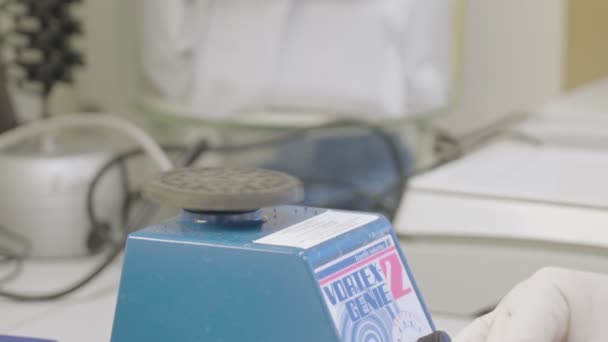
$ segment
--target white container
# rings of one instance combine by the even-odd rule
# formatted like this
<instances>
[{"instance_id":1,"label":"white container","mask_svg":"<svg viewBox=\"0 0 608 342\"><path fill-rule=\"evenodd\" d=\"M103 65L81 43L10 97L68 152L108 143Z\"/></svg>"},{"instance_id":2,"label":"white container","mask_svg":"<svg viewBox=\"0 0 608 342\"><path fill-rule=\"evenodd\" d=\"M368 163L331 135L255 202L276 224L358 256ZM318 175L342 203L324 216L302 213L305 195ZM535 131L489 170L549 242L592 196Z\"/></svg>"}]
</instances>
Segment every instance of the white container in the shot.
<instances>
[{"instance_id":1,"label":"white container","mask_svg":"<svg viewBox=\"0 0 608 342\"><path fill-rule=\"evenodd\" d=\"M30 245L28 256L39 257L68 257L90 254L87 242L92 226L86 210L87 190L96 172L109 160L116 150L110 147L107 139L96 139L89 134L63 136L52 144L49 150L39 141L29 141L0 152L0 226L26 239ZM122 196L120 175L117 169L113 169L101 179L94 198L94 209L98 220L110 224L110 228L117 229L119 225ZM19 251L20 247L0 237L0 241L11 250Z\"/></svg>"}]
</instances>

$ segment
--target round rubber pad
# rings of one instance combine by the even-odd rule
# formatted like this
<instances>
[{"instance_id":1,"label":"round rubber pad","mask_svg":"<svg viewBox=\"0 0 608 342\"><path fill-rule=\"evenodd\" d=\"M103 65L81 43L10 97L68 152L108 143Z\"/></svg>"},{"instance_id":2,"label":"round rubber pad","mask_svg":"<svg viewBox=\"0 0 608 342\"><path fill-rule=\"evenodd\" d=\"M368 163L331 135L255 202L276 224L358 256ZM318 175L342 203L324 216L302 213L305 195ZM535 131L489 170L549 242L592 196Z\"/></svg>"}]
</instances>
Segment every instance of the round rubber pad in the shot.
<instances>
[{"instance_id":1,"label":"round rubber pad","mask_svg":"<svg viewBox=\"0 0 608 342\"><path fill-rule=\"evenodd\" d=\"M144 196L152 200L175 207L197 211L248 211L270 206L292 203L301 199L303 194L301 182L296 178L281 172L251 168L181 168L164 173L144 186Z\"/></svg>"}]
</instances>

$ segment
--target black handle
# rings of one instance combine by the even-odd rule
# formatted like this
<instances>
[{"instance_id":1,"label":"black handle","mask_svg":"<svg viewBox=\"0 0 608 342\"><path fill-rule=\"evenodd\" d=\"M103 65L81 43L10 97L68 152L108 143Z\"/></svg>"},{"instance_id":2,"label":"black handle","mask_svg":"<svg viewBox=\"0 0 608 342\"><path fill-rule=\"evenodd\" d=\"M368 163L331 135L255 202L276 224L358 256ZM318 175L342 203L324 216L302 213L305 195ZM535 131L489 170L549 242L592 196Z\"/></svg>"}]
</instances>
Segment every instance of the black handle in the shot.
<instances>
[{"instance_id":1,"label":"black handle","mask_svg":"<svg viewBox=\"0 0 608 342\"><path fill-rule=\"evenodd\" d=\"M416 342L451 342L451 340L449 336L444 332L440 331L437 331L432 334L421 338Z\"/></svg>"}]
</instances>

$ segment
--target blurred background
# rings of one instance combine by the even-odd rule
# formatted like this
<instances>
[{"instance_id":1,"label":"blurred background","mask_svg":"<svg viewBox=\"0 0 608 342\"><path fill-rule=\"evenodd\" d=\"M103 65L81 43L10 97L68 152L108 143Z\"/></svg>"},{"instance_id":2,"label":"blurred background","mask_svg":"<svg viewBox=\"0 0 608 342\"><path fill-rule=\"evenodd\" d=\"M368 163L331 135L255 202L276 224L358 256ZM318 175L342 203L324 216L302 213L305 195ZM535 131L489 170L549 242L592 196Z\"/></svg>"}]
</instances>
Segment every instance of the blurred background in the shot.
<instances>
[{"instance_id":1,"label":"blurred background","mask_svg":"<svg viewBox=\"0 0 608 342\"><path fill-rule=\"evenodd\" d=\"M462 2L459 26L460 64L457 102L442 116L451 118L450 125L457 125L465 131L472 121L480 125L512 111L523 111L537 108L560 93L603 77L607 69L605 61L606 49L601 40L604 30L602 16L605 10L601 1L586 0L578 1L538 1L531 3L524 1L480 1L471 0ZM125 95L132 96L134 79L124 79L125 72L133 67L134 59L125 56L132 54L135 25L137 19L135 2L111 1L88 1L80 5L79 16L86 27L86 35L80 37L79 47L87 56L87 66L79 71L79 83L72 89L58 89L53 104L58 112L79 110L83 106L98 107L108 109L124 109L129 102ZM31 113L20 113L26 118Z\"/></svg>"},{"instance_id":2,"label":"blurred background","mask_svg":"<svg viewBox=\"0 0 608 342\"><path fill-rule=\"evenodd\" d=\"M493 307L508 288L541 266L556 265L608 272L608 236L602 228L608 223L608 189L603 177L608 170L608 118L608 46L606 42L608 3L600 0L419 0L343 1L131 0L0 0L0 257L8 275L0 287L37 293L52 290L48 298L61 298L90 286L106 288L101 321L110 323L119 267L113 242L124 240L124 234L174 214L177 208L151 208L140 196L140 186L153 174L178 165L244 165L286 171L304 180L306 205L383 213L394 223L430 308L450 331L455 331L475 316ZM23 323L43 309L14 306L24 317L12 317L1 306L0 330L66 336L59 317L28 326ZM65 318L80 315L65 306ZM103 337L109 323L97 327ZM81 306L94 311L94 303ZM110 268L100 280L96 275ZM48 285L37 280L52 279Z\"/></svg>"}]
</instances>

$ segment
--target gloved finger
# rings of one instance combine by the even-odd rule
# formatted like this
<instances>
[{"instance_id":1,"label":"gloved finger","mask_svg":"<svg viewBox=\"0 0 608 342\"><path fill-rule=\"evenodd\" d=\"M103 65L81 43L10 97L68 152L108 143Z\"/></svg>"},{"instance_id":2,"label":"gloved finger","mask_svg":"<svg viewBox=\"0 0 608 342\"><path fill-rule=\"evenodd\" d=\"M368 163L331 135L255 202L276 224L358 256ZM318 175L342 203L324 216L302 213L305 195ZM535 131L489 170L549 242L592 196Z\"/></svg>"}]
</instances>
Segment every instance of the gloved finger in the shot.
<instances>
[{"instance_id":1,"label":"gloved finger","mask_svg":"<svg viewBox=\"0 0 608 342\"><path fill-rule=\"evenodd\" d=\"M491 325L494 319L495 312L491 312L478 318L469 325L458 334L453 340L453 342L485 342Z\"/></svg>"},{"instance_id":2,"label":"gloved finger","mask_svg":"<svg viewBox=\"0 0 608 342\"><path fill-rule=\"evenodd\" d=\"M569 311L568 304L557 285L542 275L537 274L517 286L508 294L495 311L495 315L487 336L487 342L560 342L565 338L569 321Z\"/></svg>"}]
</instances>

